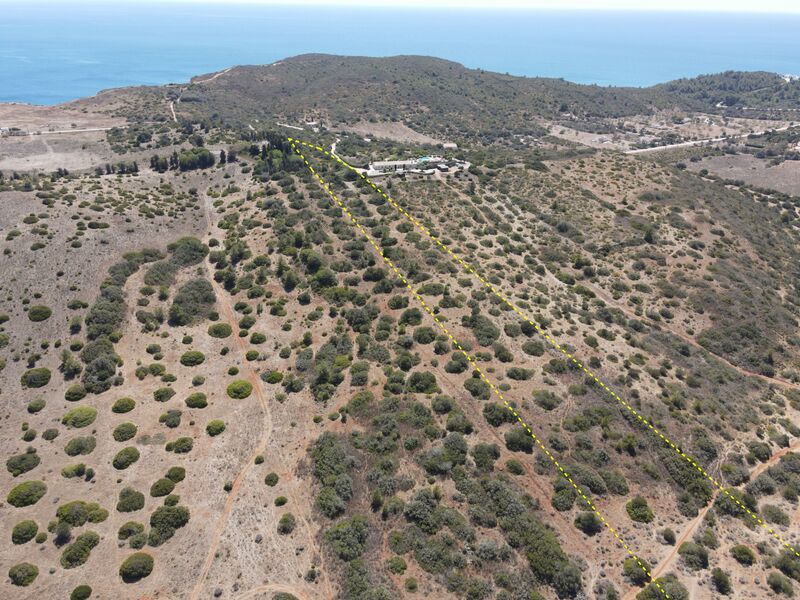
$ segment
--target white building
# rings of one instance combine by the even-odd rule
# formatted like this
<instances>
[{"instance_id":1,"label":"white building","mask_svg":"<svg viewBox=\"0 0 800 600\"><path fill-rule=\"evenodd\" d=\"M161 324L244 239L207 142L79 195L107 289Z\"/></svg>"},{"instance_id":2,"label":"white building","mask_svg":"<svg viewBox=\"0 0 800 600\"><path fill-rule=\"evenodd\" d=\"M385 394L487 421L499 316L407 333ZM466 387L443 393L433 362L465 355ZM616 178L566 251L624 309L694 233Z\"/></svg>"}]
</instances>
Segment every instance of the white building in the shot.
<instances>
[{"instance_id":1,"label":"white building","mask_svg":"<svg viewBox=\"0 0 800 600\"><path fill-rule=\"evenodd\" d=\"M412 160L386 161L377 161L371 164L369 170L372 171L376 171L381 173L394 172L401 172L419 167L419 161L416 159Z\"/></svg>"}]
</instances>

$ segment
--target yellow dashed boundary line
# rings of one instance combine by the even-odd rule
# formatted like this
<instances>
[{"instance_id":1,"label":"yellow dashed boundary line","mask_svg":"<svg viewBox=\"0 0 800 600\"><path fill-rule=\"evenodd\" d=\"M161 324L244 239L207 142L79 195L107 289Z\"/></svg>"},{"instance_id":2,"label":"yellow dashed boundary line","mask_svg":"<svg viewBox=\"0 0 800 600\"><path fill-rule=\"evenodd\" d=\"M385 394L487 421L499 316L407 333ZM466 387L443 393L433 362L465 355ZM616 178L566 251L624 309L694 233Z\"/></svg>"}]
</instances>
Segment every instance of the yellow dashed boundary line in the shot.
<instances>
[{"instance_id":1,"label":"yellow dashed boundary line","mask_svg":"<svg viewBox=\"0 0 800 600\"><path fill-rule=\"evenodd\" d=\"M319 146L291 138L286 138L293 144L299 144L322 153L357 174L394 207L464 268L468 272L481 281L483 285L528 323L556 349L566 356L616 401L623 406L642 423L685 460L770 534L783 546L800 558L800 553L778 533L756 514L747 507L704 469L690 456L686 454L647 419L609 387L545 332L532 320L483 277L468 263L463 260L382 190L358 170Z\"/></svg>"},{"instance_id":2,"label":"yellow dashed boundary line","mask_svg":"<svg viewBox=\"0 0 800 600\"><path fill-rule=\"evenodd\" d=\"M620 544L636 562L647 576L658 588L664 595L666 599L671 598L658 580L654 580L649 570L599 511L595 505L585 494L536 435L504 397L500 391L486 376L473 359L462 347L423 299L414 289L389 258L385 256L383 250L367 232L316 171L297 147L294 140L289 138L293 149L301 158L309 170L316 178L322 187L373 247L401 281L457 348L469 362L482 379L493 391L546 455L575 490L580 495L591 510L614 536Z\"/></svg>"}]
</instances>

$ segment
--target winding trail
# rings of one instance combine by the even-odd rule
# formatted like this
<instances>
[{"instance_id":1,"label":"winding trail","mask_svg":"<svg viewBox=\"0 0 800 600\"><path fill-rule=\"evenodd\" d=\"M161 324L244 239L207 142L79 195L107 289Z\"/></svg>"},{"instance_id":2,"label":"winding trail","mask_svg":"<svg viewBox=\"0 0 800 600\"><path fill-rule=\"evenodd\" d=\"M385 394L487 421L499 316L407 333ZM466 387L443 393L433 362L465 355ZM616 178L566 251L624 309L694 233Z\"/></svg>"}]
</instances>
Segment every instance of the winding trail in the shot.
<instances>
[{"instance_id":1,"label":"winding trail","mask_svg":"<svg viewBox=\"0 0 800 600\"><path fill-rule=\"evenodd\" d=\"M264 392L260 378L248 361L242 360L242 372L247 376L253 387L253 391L261 406L264 417L264 431L259 442L245 462L233 482L222 511L217 521L201 571L190 596L191 600L197 600L213 563L218 546L242 483L255 462L256 456L264 452L270 440L273 428L272 413L267 399ZM209 279L213 287L220 310L220 316L222 320L230 325L235 332L238 328L238 321L230 304L228 294L214 279L210 264L205 261ZM213 223L210 212L209 198L207 196L204 201L208 235L211 235ZM235 343L242 357L248 351L246 339L236 336Z\"/></svg>"},{"instance_id":2,"label":"winding trail","mask_svg":"<svg viewBox=\"0 0 800 600\"><path fill-rule=\"evenodd\" d=\"M197 84L210 82L227 73L235 67L229 67L212 75L206 79L200 80L194 79L191 83Z\"/></svg>"},{"instance_id":3,"label":"winding trail","mask_svg":"<svg viewBox=\"0 0 800 600\"><path fill-rule=\"evenodd\" d=\"M214 561L217 550L242 484L250 470L255 464L255 457L264 453L271 439L273 428L272 412L259 375L247 360L243 360L241 373L246 375L261 406L265 424L264 431L257 446L249 456L234 480L221 513L218 518L201 571L190 596L190 600L198 600ZM296 516L308 531L309 544L315 555L315 561L327 597L333 598L333 592L327 570L324 563L324 557L315 540L314 530L310 525L307 512L301 502L293 502ZM229 324L235 332L238 328L238 320L230 303L230 296L214 279L210 264L206 261L209 280L213 286L220 312L221 320ZM301 600L306 600L306 596L297 594L295 588L270 582L244 593L243 598L251 597L261 592L291 592ZM212 235L214 223L211 214L210 198L206 196L204 200L204 210L208 237ZM240 356L244 357L248 349L246 338L237 337L235 338Z\"/></svg>"},{"instance_id":4,"label":"winding trail","mask_svg":"<svg viewBox=\"0 0 800 600\"><path fill-rule=\"evenodd\" d=\"M263 390L259 376L246 360L242 360L242 370L253 386L253 391L261 405L264 416L264 431L257 446L248 457L233 482L232 487L227 496L224 507L217 521L203 566L190 596L191 600L198 599L214 560L218 546L234 504L237 498L243 481L254 464L257 455L263 454L270 440L273 427L271 410ZM238 330L238 322L232 309L227 299L227 293L213 278L213 273L208 273L218 300L221 320L229 324L234 330ZM247 352L246 338L236 336L236 344L242 356Z\"/></svg>"},{"instance_id":5,"label":"winding trail","mask_svg":"<svg viewBox=\"0 0 800 600\"><path fill-rule=\"evenodd\" d=\"M299 600L310 600L307 596L295 588L289 586L277 584L266 584L253 588L252 588L234 596L238 600L243 600L256 597L261 594L278 593L287 593L291 594Z\"/></svg>"},{"instance_id":6,"label":"winding trail","mask_svg":"<svg viewBox=\"0 0 800 600\"><path fill-rule=\"evenodd\" d=\"M675 561L678 555L678 551L681 545L693 537L699 526L703 521L706 515L713 506L719 492L718 489L714 494L709 502L687 526L674 545L671 551L652 571L652 578L660 577L673 567ZM751 481L755 479L776 463L785 455L796 450L800 450L800 440L796 440L793 444L777 451L766 461L758 465L750 472L749 479ZM634 590L625 596L625 600L632 600L639 590Z\"/></svg>"}]
</instances>

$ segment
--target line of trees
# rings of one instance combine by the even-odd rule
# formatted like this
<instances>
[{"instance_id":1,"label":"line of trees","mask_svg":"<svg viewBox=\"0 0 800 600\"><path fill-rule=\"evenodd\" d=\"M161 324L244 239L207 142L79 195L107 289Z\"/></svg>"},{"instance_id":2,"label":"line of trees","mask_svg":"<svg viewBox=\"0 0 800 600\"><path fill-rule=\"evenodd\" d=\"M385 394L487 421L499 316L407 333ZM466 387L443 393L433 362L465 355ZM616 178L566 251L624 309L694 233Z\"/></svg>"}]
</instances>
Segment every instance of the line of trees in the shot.
<instances>
[{"instance_id":1,"label":"line of trees","mask_svg":"<svg viewBox=\"0 0 800 600\"><path fill-rule=\"evenodd\" d=\"M131 162L121 162L114 164L107 163L104 170L103 167L97 167L95 171L97 175L102 175L105 171L105 174L123 174L138 173L138 164L135 160ZM63 173L67 173L65 169Z\"/></svg>"},{"instance_id":2,"label":"line of trees","mask_svg":"<svg viewBox=\"0 0 800 600\"><path fill-rule=\"evenodd\" d=\"M215 154L203 147L198 147L187 150L175 151L168 156L153 155L150 160L150 168L155 171L162 173L171 170L176 170L185 171L212 167L216 163ZM232 150L228 150L227 153L224 149L220 151L218 160L220 164L232 163L237 161L236 153Z\"/></svg>"}]
</instances>

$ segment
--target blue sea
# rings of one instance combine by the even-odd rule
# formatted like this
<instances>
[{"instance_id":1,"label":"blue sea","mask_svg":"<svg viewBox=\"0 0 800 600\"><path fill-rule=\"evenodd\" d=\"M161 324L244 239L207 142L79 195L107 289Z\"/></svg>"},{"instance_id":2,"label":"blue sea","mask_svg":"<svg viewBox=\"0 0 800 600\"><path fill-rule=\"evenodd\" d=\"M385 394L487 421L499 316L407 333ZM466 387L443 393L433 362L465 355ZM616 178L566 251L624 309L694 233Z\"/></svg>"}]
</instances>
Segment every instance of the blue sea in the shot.
<instances>
[{"instance_id":1,"label":"blue sea","mask_svg":"<svg viewBox=\"0 0 800 600\"><path fill-rule=\"evenodd\" d=\"M52 105L114 87L187 81L192 76L240 64L266 64L290 56L311 52L374 56L421 54L451 59L472 67L518 75L560 77L574 82L621 86L646 86L677 78L727 70L763 70L800 75L800 15L556 11L460 10L351 7L341 8L143 2L139 4L112 3L82 4L33 0L23 4L14 0L0 4L0 100Z\"/></svg>"}]
</instances>

